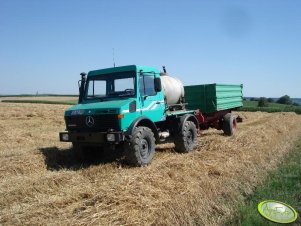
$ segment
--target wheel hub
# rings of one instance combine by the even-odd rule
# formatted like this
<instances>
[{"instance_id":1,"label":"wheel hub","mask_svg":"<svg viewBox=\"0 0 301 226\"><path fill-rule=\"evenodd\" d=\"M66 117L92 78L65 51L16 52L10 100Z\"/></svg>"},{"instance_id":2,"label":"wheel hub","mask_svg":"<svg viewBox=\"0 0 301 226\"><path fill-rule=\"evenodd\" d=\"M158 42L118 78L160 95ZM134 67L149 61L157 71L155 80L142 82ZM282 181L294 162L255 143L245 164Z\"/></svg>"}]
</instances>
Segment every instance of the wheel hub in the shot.
<instances>
[{"instance_id":1,"label":"wheel hub","mask_svg":"<svg viewBox=\"0 0 301 226\"><path fill-rule=\"evenodd\" d=\"M232 124L232 128L235 129L236 129L236 121L237 120L233 119Z\"/></svg>"},{"instance_id":2,"label":"wheel hub","mask_svg":"<svg viewBox=\"0 0 301 226\"><path fill-rule=\"evenodd\" d=\"M189 130L187 133L187 144L190 145L191 144L193 140L193 136L191 131Z\"/></svg>"},{"instance_id":3,"label":"wheel hub","mask_svg":"<svg viewBox=\"0 0 301 226\"><path fill-rule=\"evenodd\" d=\"M140 143L141 147L141 155L143 158L147 158L149 154L149 146L147 140L143 139L142 139Z\"/></svg>"}]
</instances>

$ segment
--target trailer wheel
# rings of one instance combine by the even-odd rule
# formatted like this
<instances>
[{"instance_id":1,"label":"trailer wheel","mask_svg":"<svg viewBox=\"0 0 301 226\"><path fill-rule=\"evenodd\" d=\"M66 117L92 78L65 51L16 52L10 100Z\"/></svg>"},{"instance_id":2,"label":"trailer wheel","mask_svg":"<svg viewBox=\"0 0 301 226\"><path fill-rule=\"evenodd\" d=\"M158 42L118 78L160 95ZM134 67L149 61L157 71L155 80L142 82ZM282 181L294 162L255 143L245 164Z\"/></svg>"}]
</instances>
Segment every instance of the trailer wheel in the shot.
<instances>
[{"instance_id":1,"label":"trailer wheel","mask_svg":"<svg viewBox=\"0 0 301 226\"><path fill-rule=\"evenodd\" d=\"M180 134L176 136L174 140L175 146L175 150L178 152L183 153L187 153L193 151L194 147L195 148L197 140L197 130L195 124L191 121L186 121L183 126L182 129L183 130L178 133Z\"/></svg>"},{"instance_id":2,"label":"trailer wheel","mask_svg":"<svg viewBox=\"0 0 301 226\"><path fill-rule=\"evenodd\" d=\"M155 152L155 140L154 135L151 129L147 127L141 127L143 126L135 128L135 129L129 141L125 143L125 158L128 163L137 166L144 166L149 164L152 160L154 156Z\"/></svg>"},{"instance_id":3,"label":"trailer wheel","mask_svg":"<svg viewBox=\"0 0 301 226\"><path fill-rule=\"evenodd\" d=\"M236 119L235 115L230 113L228 113L224 116L223 121L223 130L225 135L230 136L234 135L236 131L237 122Z\"/></svg>"}]
</instances>

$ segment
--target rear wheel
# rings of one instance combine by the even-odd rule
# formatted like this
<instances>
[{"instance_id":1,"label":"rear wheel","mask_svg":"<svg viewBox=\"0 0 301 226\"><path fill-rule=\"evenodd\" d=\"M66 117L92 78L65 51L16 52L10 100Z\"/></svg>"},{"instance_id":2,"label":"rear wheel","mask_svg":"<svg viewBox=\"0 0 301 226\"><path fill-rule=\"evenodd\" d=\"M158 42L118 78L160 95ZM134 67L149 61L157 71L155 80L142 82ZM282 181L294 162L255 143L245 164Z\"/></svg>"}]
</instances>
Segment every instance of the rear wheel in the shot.
<instances>
[{"instance_id":1,"label":"rear wheel","mask_svg":"<svg viewBox=\"0 0 301 226\"><path fill-rule=\"evenodd\" d=\"M237 123L235 115L231 113L228 113L224 116L223 121L223 130L225 135L230 136L234 135L236 131Z\"/></svg>"},{"instance_id":2,"label":"rear wheel","mask_svg":"<svg viewBox=\"0 0 301 226\"><path fill-rule=\"evenodd\" d=\"M179 134L176 136L174 141L175 145L175 149L177 152L186 153L193 151L196 145L197 141L197 130L195 124L191 121L185 121L183 126L182 127L182 131L179 131Z\"/></svg>"},{"instance_id":3,"label":"rear wheel","mask_svg":"<svg viewBox=\"0 0 301 226\"><path fill-rule=\"evenodd\" d=\"M127 162L133 165L138 166L144 166L149 164L152 160L154 156L155 150L155 140L154 135L151 129L147 127L141 127L143 126L135 128L135 129L130 140L129 141L125 143L125 157Z\"/></svg>"}]
</instances>

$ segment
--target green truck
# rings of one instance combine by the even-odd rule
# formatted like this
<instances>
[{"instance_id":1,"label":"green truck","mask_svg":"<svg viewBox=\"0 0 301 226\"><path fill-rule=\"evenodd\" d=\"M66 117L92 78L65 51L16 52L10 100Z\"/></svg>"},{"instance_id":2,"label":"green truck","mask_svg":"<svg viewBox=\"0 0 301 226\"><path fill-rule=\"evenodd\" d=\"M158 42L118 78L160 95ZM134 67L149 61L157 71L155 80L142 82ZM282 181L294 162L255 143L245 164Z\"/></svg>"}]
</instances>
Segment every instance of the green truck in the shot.
<instances>
[{"instance_id":1,"label":"green truck","mask_svg":"<svg viewBox=\"0 0 301 226\"><path fill-rule=\"evenodd\" d=\"M237 108L242 106L242 85L231 85L215 84L188 86L184 87L181 81L168 75L165 66L162 73L155 67L131 65L127 66L117 67L91 71L87 74L82 72L79 84L79 100L77 104L65 111L66 131L59 133L60 141L73 143L73 150L76 154L83 155L90 147L104 148L109 147L124 151L125 160L130 164L143 167L151 162L155 153L155 145L162 142L174 142L176 151L184 153L192 151L196 148L198 132L212 127L221 130L228 136L235 134L237 121L232 111Z\"/></svg>"}]
</instances>

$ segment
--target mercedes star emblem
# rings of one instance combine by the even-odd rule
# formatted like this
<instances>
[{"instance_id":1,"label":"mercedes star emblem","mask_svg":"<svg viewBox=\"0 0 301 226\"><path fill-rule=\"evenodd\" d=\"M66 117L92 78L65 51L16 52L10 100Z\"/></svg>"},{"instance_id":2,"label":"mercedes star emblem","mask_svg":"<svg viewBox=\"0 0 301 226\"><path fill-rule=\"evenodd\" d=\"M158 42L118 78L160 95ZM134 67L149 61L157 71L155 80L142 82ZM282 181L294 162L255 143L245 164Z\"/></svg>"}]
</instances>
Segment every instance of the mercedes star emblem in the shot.
<instances>
[{"instance_id":1,"label":"mercedes star emblem","mask_svg":"<svg viewBox=\"0 0 301 226\"><path fill-rule=\"evenodd\" d=\"M94 124L94 118L91 116L87 116L86 119L86 124L88 127L92 127Z\"/></svg>"}]
</instances>

